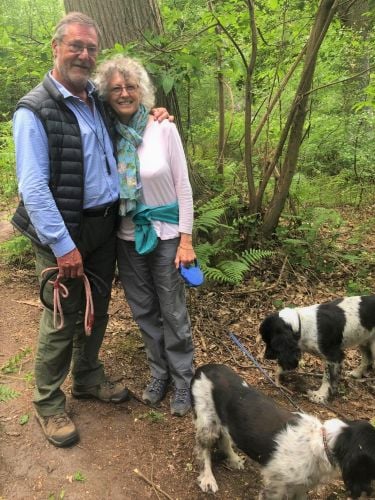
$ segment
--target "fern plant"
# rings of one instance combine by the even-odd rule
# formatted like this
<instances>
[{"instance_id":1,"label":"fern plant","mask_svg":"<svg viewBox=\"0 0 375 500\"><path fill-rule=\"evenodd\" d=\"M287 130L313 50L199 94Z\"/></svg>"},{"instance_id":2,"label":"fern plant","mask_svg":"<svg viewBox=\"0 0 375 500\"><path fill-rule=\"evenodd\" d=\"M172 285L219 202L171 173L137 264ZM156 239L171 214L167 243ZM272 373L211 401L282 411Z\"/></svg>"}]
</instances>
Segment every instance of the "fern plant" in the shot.
<instances>
[{"instance_id":1,"label":"fern plant","mask_svg":"<svg viewBox=\"0 0 375 500\"><path fill-rule=\"evenodd\" d=\"M272 255L272 251L257 249L243 249L244 244L239 231L240 225L238 211L240 203L237 195L231 195L224 192L200 206L196 210L194 226L195 236L195 250L201 267L207 280L215 282L237 285L241 283L248 272L255 263Z\"/></svg>"}]
</instances>

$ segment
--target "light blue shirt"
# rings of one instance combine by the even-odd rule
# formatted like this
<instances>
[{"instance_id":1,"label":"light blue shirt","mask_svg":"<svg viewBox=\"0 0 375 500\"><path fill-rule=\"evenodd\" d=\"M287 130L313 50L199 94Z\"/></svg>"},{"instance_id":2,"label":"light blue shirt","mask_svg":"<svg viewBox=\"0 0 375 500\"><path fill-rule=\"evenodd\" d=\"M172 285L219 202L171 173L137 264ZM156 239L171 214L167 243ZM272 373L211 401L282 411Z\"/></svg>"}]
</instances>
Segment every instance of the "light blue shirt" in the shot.
<instances>
[{"instance_id":1,"label":"light blue shirt","mask_svg":"<svg viewBox=\"0 0 375 500\"><path fill-rule=\"evenodd\" d=\"M13 132L16 154L16 166L19 185L19 193L24 203L31 220L41 242L50 247L56 257L64 255L76 247L66 227L49 188L50 171L48 142L45 130L38 116L27 108L21 107L15 113L13 119ZM91 95L94 89L90 81L87 90L92 103L92 111L84 101L73 95L50 75L52 80L65 99L65 103L74 113L80 126L84 164L84 194L83 207L88 208L115 202L119 196L119 184L116 161L111 140Z\"/></svg>"}]
</instances>

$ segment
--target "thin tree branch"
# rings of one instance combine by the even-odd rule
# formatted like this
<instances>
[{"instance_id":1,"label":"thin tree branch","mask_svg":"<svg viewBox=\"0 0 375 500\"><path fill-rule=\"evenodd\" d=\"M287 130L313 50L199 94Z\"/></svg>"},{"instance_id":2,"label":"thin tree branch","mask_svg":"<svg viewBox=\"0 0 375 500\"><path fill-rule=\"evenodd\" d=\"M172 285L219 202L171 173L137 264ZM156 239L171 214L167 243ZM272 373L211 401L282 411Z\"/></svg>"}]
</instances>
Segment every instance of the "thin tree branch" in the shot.
<instances>
[{"instance_id":1,"label":"thin tree branch","mask_svg":"<svg viewBox=\"0 0 375 500\"><path fill-rule=\"evenodd\" d=\"M133 472L141 478L147 483L155 490L159 491L162 494L169 500L173 500L171 496L169 495L164 491L157 485L154 482L148 478L141 472L136 468Z\"/></svg>"},{"instance_id":2,"label":"thin tree branch","mask_svg":"<svg viewBox=\"0 0 375 500\"><path fill-rule=\"evenodd\" d=\"M323 85L310 90L304 93L304 96L314 93L322 89L326 88L353 80L362 75L366 73L372 71L370 70L375 69L375 65L373 65L350 77Z\"/></svg>"},{"instance_id":3,"label":"thin tree branch","mask_svg":"<svg viewBox=\"0 0 375 500\"><path fill-rule=\"evenodd\" d=\"M245 57L241 49L233 37L216 15L214 11L210 0L208 0L208 3L210 7L211 13L214 18L223 31L227 36L234 46L239 54L242 60L245 67L247 68L247 62Z\"/></svg>"},{"instance_id":4,"label":"thin tree branch","mask_svg":"<svg viewBox=\"0 0 375 500\"><path fill-rule=\"evenodd\" d=\"M279 100L281 95L294 72L298 66L304 54L305 54L307 45L305 45L302 49L298 55L296 59L282 81L277 91L271 100L268 106L265 114L262 118L254 134L253 139L253 145L255 144L267 120L272 112L274 107Z\"/></svg>"}]
</instances>

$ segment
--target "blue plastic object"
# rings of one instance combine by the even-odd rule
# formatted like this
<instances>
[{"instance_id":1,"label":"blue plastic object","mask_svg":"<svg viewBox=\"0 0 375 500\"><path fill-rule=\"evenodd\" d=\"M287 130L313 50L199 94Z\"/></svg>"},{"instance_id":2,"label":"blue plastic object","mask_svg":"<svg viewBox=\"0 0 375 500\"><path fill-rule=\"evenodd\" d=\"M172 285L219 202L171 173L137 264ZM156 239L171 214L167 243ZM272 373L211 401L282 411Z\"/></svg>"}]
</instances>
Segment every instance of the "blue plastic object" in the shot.
<instances>
[{"instance_id":1,"label":"blue plastic object","mask_svg":"<svg viewBox=\"0 0 375 500\"><path fill-rule=\"evenodd\" d=\"M197 287L201 285L204 281L204 275L198 264L197 260L195 260L193 265L186 267L180 264L179 270L181 275L184 280L186 285L190 287Z\"/></svg>"}]
</instances>

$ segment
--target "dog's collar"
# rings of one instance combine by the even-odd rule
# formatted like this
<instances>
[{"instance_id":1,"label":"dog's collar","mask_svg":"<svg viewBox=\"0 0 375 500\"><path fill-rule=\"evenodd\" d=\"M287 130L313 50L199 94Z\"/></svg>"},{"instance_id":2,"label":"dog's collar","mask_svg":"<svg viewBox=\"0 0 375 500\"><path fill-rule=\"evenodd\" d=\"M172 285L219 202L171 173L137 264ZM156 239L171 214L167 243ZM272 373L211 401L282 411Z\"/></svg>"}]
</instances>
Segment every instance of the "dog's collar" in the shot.
<instances>
[{"instance_id":1,"label":"dog's collar","mask_svg":"<svg viewBox=\"0 0 375 500\"><path fill-rule=\"evenodd\" d=\"M335 467L336 463L336 462L335 458L328 445L327 438L326 430L324 426L322 426L321 429L322 438L325 452L327 456L328 460L332 467Z\"/></svg>"}]
</instances>

